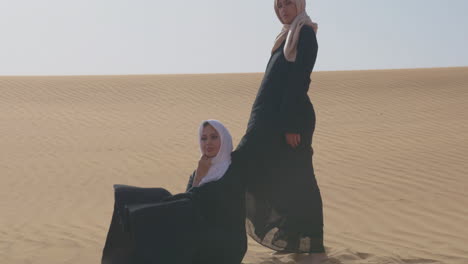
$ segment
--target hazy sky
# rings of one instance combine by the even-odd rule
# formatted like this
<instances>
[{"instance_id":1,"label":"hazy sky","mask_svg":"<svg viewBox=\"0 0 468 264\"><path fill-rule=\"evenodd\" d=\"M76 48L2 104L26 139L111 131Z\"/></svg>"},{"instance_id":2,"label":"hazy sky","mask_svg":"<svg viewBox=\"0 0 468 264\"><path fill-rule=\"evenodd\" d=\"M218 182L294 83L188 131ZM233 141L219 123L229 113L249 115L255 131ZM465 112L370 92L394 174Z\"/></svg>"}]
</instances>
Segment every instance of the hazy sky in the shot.
<instances>
[{"instance_id":1,"label":"hazy sky","mask_svg":"<svg viewBox=\"0 0 468 264\"><path fill-rule=\"evenodd\" d=\"M0 75L59 75L126 74L195 73L235 72L260 72L264 71L274 39L282 27L273 11L273 0L206 0L200 1L188 0L0 0ZM319 52L315 70L342 70L429 67L468 66L468 0L307 0L307 12L319 25Z\"/></svg>"}]
</instances>

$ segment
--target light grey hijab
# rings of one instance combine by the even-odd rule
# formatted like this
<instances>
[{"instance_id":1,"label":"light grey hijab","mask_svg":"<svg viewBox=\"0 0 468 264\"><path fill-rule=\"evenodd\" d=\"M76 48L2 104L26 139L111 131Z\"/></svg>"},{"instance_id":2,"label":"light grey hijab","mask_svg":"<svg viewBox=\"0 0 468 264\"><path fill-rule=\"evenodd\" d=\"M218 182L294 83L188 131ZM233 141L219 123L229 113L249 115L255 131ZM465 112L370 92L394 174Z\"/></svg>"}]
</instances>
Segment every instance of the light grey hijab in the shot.
<instances>
[{"instance_id":1,"label":"light grey hijab","mask_svg":"<svg viewBox=\"0 0 468 264\"><path fill-rule=\"evenodd\" d=\"M286 41L284 48L284 55L287 61L293 62L296 60L297 52L297 46L299 38L300 31L303 25L307 25L311 26L316 33L318 29L318 24L312 21L305 11L306 4L306 0L291 0L295 2L297 9L297 15L291 24L286 24L282 21L279 13L278 4L278 0L274 0L274 6L276 14L279 19L283 24L283 27L280 33L277 37L273 46L272 53L279 48L284 40Z\"/></svg>"}]
</instances>

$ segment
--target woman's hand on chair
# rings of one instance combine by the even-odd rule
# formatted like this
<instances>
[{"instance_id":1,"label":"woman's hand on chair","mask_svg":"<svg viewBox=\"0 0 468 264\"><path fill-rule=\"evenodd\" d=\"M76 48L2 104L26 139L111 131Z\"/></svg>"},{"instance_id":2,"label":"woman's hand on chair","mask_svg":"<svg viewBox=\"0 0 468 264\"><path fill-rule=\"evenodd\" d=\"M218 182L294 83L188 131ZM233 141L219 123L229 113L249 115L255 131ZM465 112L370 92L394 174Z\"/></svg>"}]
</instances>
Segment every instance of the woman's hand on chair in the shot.
<instances>
[{"instance_id":1,"label":"woman's hand on chair","mask_svg":"<svg viewBox=\"0 0 468 264\"><path fill-rule=\"evenodd\" d=\"M301 138L300 134L294 133L286 133L286 136L285 134L287 144L291 146L292 148L296 148L300 143L301 142Z\"/></svg>"}]
</instances>

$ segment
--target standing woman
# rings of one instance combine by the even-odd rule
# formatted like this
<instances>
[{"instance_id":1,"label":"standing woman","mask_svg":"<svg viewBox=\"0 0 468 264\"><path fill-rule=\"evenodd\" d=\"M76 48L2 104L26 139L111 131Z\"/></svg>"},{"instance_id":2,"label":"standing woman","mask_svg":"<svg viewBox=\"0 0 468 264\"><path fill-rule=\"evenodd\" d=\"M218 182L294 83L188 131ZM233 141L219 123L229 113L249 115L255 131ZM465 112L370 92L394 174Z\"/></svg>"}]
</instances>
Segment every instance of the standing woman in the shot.
<instances>
[{"instance_id":1,"label":"standing woman","mask_svg":"<svg viewBox=\"0 0 468 264\"><path fill-rule=\"evenodd\" d=\"M314 66L318 49L316 37L317 26L305 12L305 0L275 0L274 8L283 27L274 44L269 62L255 101L253 105L246 133L233 154L233 164L243 169L247 184L246 194L247 220L247 230L250 236L260 244L280 252L289 253L310 253L304 263L317 263L326 257L323 242L323 219L321 195L315 177L312 162L312 137L315 126L315 113L307 93L311 81L310 76Z\"/></svg>"}]
</instances>

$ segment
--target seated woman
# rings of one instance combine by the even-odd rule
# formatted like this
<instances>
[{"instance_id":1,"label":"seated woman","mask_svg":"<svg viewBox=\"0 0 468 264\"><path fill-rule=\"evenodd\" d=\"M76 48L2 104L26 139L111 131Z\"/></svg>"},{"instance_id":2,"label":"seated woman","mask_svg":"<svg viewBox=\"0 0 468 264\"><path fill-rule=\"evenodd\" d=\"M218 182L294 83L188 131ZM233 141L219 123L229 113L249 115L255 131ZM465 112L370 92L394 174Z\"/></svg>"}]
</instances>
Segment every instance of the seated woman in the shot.
<instances>
[{"instance_id":1,"label":"seated woman","mask_svg":"<svg viewBox=\"0 0 468 264\"><path fill-rule=\"evenodd\" d=\"M247 241L245 229L245 212L244 183L231 165L232 138L228 131L218 120L208 120L203 122L199 129L200 150L202 155L197 168L190 177L186 193L171 195L167 190L160 188L142 188L124 185L114 185L115 193L115 200L114 211L106 242L103 251L102 264L125 264L162 263L201 264L218 263L237 264L241 263L247 248Z\"/></svg>"}]
</instances>

